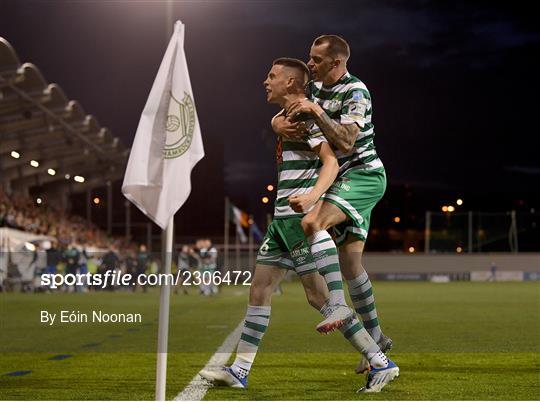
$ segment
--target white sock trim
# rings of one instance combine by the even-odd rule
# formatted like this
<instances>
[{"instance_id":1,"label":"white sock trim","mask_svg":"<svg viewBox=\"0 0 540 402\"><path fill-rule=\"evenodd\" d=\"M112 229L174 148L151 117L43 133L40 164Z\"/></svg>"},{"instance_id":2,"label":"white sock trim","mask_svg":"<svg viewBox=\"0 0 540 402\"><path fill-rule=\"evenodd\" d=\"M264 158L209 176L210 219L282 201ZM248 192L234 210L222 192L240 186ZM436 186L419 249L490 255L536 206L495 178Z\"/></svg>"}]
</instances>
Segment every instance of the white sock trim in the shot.
<instances>
[{"instance_id":1,"label":"white sock trim","mask_svg":"<svg viewBox=\"0 0 540 402\"><path fill-rule=\"evenodd\" d=\"M247 315L270 315L271 311L271 306L256 306L248 305L247 310Z\"/></svg>"},{"instance_id":2,"label":"white sock trim","mask_svg":"<svg viewBox=\"0 0 540 402\"><path fill-rule=\"evenodd\" d=\"M308 237L307 236L307 240L310 245L314 243L317 243L323 240L332 239L329 233L325 230L322 230L315 233Z\"/></svg>"},{"instance_id":3,"label":"white sock trim","mask_svg":"<svg viewBox=\"0 0 540 402\"><path fill-rule=\"evenodd\" d=\"M350 280L346 280L348 285L351 290L356 288L366 283L369 279L368 275L366 271L365 270L362 274Z\"/></svg>"}]
</instances>

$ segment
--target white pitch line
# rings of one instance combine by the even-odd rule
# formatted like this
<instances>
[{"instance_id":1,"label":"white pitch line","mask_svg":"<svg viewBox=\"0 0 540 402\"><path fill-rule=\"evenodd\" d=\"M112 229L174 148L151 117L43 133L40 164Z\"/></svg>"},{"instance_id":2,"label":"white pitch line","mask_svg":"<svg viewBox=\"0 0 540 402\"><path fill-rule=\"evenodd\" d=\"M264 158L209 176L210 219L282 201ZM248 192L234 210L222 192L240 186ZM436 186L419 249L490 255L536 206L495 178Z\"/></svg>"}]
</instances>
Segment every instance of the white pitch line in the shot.
<instances>
[{"instance_id":1,"label":"white pitch line","mask_svg":"<svg viewBox=\"0 0 540 402\"><path fill-rule=\"evenodd\" d=\"M226 364L240 338L244 324L244 320L242 320L235 329L228 336L203 368L205 370L218 370L225 364ZM182 401L186 400L195 401L201 401L204 397L208 389L212 386L209 382L205 380L197 373L190 382L174 399L176 401Z\"/></svg>"}]
</instances>

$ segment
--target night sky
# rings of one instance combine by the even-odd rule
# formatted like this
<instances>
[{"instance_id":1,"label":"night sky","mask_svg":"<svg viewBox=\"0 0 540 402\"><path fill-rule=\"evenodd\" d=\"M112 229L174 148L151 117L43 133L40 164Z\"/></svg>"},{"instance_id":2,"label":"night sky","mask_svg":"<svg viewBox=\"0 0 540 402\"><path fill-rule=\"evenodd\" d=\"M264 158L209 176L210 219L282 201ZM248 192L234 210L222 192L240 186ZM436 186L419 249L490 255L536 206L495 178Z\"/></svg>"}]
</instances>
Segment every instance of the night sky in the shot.
<instances>
[{"instance_id":1,"label":"night sky","mask_svg":"<svg viewBox=\"0 0 540 402\"><path fill-rule=\"evenodd\" d=\"M224 194L244 209L254 213L259 223L272 208L259 202L268 183L275 183L274 142L269 122L277 108L266 103L262 82L274 58L285 56L307 59L312 39L323 33L343 35L352 48L349 71L365 82L372 94L377 150L387 169L390 187L384 199L389 210L397 210L402 203L402 189L413 193L418 211L439 207L442 201L460 196L478 209L507 210L519 205L532 209L540 198L540 163L537 133L540 34L536 15L526 2L359 1L343 2L264 1L176 2L169 8L166 2L112 1L0 1L0 34L12 44L22 61L35 63L49 82L57 82L71 99L78 99L87 113L94 115L129 147L132 142L142 110L168 42L173 20L180 19L186 24L186 53L207 157L194 169L192 197L179 213L178 224L196 233L220 233ZM206 218L211 210L216 219Z\"/></svg>"}]
</instances>

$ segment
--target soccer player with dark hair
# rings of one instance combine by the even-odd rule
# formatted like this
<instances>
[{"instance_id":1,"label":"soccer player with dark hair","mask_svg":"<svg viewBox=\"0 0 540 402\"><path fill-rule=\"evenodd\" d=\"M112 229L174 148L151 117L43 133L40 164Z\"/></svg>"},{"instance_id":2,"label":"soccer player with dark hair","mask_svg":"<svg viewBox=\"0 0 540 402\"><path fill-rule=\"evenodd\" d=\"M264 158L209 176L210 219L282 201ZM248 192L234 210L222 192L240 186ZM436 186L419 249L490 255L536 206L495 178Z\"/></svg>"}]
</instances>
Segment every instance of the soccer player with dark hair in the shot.
<instances>
[{"instance_id":1,"label":"soccer player with dark hair","mask_svg":"<svg viewBox=\"0 0 540 402\"><path fill-rule=\"evenodd\" d=\"M322 35L315 39L310 50L310 59L308 63L313 80L309 85L309 99L300 100L286 110L289 116L307 115L314 119L318 128L336 151L340 167L338 178L320 202L302 219L302 226L311 245L315 244L320 236L333 227L339 254L340 269L348 284L348 289L356 311L361 318L366 329L384 352L391 348L392 342L380 329L371 283L363 266L361 259L368 233L371 211L384 194L386 187L386 176L384 167L375 149L371 96L365 84L347 71L347 62L350 56L350 47L344 39L335 35ZM299 124L279 116L272 120L274 131L282 136L293 138L305 135ZM381 377L397 376L399 370L389 362L388 366L372 367L368 379L368 389ZM325 253L320 253L315 261L319 269L336 250L329 250ZM362 359L356 372L364 372L370 368L369 360Z\"/></svg>"},{"instance_id":2,"label":"soccer player with dark hair","mask_svg":"<svg viewBox=\"0 0 540 402\"><path fill-rule=\"evenodd\" d=\"M337 253L329 258L335 264L328 264L324 270L319 270L313 259L312 253L302 230L301 221L307 211L312 208L335 180L338 168L336 157L321 132L312 121L306 124L314 134L302 139L286 139L279 137L276 154L278 166L278 192L275 206L274 219L269 227L259 250L242 334L238 344L234 364L221 370L204 370L199 373L203 378L216 383L239 388L247 388L247 378L264 334L268 327L271 310L271 297L276 284L282 280L287 269L294 269L302 282L309 303L320 311L326 319L317 328L340 328L349 342L375 365L389 361L374 341L345 304L341 274L337 262ZM264 83L267 94L267 101L281 106L283 110L278 114L288 118L284 111L293 104L305 98L304 90L308 77L308 67L299 60L287 58L276 59ZM332 241L328 234L328 238L317 243L318 250L325 250Z\"/></svg>"}]
</instances>

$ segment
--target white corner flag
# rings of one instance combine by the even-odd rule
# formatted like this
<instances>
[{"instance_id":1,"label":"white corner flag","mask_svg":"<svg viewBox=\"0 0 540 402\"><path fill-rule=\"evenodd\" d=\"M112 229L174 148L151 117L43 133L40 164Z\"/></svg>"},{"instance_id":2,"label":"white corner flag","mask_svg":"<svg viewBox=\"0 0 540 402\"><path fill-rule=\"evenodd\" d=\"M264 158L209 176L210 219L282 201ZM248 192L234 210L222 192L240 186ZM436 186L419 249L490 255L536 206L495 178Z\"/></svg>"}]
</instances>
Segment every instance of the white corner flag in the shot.
<instances>
[{"instance_id":1,"label":"white corner flag","mask_svg":"<svg viewBox=\"0 0 540 402\"><path fill-rule=\"evenodd\" d=\"M184 49L184 25L177 20L173 33L141 116L130 155L122 187L123 194L143 212L164 230L164 240L162 273L171 274L174 215L187 199L191 190L191 172L196 163L205 155L189 77ZM170 284L167 283L161 287L158 326L158 348L156 370L156 400L164 400L166 395L167 350L170 295Z\"/></svg>"},{"instance_id":2,"label":"white corner flag","mask_svg":"<svg viewBox=\"0 0 540 402\"><path fill-rule=\"evenodd\" d=\"M187 199L191 190L191 170L204 155L203 145L184 50L184 36L185 26L178 20L174 26L174 32L169 43L140 119L131 151L122 187L123 194L143 212L164 230L170 220Z\"/></svg>"}]
</instances>

